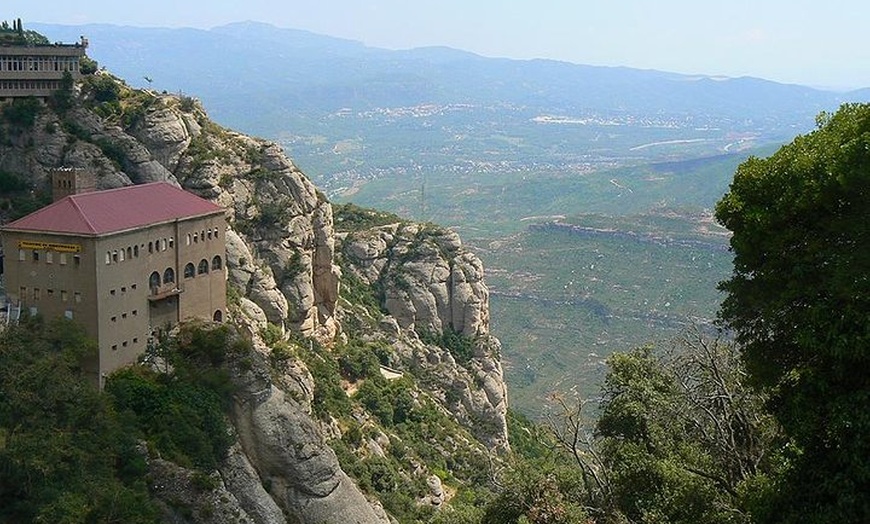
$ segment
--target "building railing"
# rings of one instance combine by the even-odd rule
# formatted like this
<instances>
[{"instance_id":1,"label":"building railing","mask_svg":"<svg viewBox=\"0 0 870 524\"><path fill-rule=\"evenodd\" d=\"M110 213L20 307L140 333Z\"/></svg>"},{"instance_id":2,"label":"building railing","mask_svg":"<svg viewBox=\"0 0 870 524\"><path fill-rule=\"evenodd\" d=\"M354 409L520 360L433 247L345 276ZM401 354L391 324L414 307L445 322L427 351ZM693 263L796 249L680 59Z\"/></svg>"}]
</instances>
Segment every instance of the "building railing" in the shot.
<instances>
[{"instance_id":1,"label":"building railing","mask_svg":"<svg viewBox=\"0 0 870 524\"><path fill-rule=\"evenodd\" d=\"M184 291L181 285L174 283L171 283L159 286L151 286L148 298L151 301L157 301L173 296L178 295Z\"/></svg>"}]
</instances>

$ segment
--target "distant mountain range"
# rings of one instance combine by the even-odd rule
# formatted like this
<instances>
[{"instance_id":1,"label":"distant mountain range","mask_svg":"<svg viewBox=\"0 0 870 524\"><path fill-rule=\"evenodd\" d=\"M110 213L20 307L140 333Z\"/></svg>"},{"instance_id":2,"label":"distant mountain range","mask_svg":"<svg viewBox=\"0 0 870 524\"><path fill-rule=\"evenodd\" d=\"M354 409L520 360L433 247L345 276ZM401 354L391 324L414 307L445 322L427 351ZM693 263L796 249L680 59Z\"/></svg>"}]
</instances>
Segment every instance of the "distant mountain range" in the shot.
<instances>
[{"instance_id":1,"label":"distant mountain range","mask_svg":"<svg viewBox=\"0 0 870 524\"><path fill-rule=\"evenodd\" d=\"M598 67L547 60L517 60L482 57L471 53L440 47L395 51L369 47L358 42L252 22L241 22L206 30L126 27L109 25L60 26L34 23L28 25L53 40L72 41L83 35L90 39L89 55L112 72L136 86L189 94L202 99L213 118L225 125L271 137L287 130L288 120L299 126L303 121L344 110L362 112L377 108L409 107L424 104L466 104L485 107L505 107L522 111L523 116L542 114L572 116L694 119L696 125L731 123L735 128L809 129L817 112L834 110L841 102L870 100L870 89L840 93L752 78L716 78L619 67Z\"/></svg>"}]
</instances>

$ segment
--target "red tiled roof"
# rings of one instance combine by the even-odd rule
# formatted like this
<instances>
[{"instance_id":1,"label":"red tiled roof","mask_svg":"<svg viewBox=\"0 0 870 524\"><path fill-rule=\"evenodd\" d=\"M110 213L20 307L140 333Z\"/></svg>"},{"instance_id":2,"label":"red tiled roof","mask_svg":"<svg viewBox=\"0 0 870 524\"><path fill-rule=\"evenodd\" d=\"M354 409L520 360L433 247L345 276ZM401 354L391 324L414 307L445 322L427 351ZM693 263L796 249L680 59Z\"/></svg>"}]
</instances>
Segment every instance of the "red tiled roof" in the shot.
<instances>
[{"instance_id":1,"label":"red tiled roof","mask_svg":"<svg viewBox=\"0 0 870 524\"><path fill-rule=\"evenodd\" d=\"M6 225L4 229L67 233L83 235L101 235L169 221L181 218L189 218L224 211L221 207L164 181L69 196Z\"/></svg>"}]
</instances>

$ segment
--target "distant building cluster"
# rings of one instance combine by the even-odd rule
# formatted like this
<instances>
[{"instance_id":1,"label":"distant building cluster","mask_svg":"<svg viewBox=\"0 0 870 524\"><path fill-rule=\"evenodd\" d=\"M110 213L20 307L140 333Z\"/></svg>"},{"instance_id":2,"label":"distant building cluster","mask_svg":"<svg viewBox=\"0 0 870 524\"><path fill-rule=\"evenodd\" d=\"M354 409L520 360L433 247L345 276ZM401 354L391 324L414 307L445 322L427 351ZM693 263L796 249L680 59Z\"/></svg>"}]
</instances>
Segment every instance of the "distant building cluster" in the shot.
<instances>
[{"instance_id":1,"label":"distant building cluster","mask_svg":"<svg viewBox=\"0 0 870 524\"><path fill-rule=\"evenodd\" d=\"M81 77L80 68L81 62L89 42L83 36L79 42L74 44L30 44L22 42L18 39L0 39L0 100L23 97L32 97L45 98L50 96L60 88L64 73L69 73L74 81Z\"/></svg>"}]
</instances>

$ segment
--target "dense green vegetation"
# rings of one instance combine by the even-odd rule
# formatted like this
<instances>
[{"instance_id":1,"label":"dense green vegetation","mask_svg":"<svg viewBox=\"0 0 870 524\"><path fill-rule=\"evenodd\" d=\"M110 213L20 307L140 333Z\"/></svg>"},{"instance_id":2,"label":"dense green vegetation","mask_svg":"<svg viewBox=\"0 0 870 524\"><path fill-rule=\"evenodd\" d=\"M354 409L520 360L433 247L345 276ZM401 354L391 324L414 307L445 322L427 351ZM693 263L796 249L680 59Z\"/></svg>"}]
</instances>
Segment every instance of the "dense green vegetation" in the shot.
<instances>
[{"instance_id":1,"label":"dense green vegetation","mask_svg":"<svg viewBox=\"0 0 870 524\"><path fill-rule=\"evenodd\" d=\"M0 522L133 523L156 523L162 520L148 489L147 453L159 455L183 465L209 471L223 458L232 439L224 413L231 389L222 365L228 357L238 358L249 350L228 327L209 329L192 325L185 326L176 337L164 339L152 355L159 355L167 373L140 366L126 369L111 377L102 395L83 373L82 362L97 350L78 325L63 318L47 322L36 316L6 328L0 335Z\"/></svg>"},{"instance_id":2,"label":"dense green vegetation","mask_svg":"<svg viewBox=\"0 0 870 524\"><path fill-rule=\"evenodd\" d=\"M870 323L866 312L870 311L870 135L870 105L844 105L837 113L820 115L817 131L799 138L766 160L753 158L739 167L729 192L717 206L717 218L734 233L732 244L735 256L733 276L721 285L726 294L721 316L737 334L754 386L771 396L770 406L789 438L786 448L789 466L776 491L770 511L762 520L768 522L870 522L870 411Z\"/></svg>"},{"instance_id":3,"label":"dense green vegetation","mask_svg":"<svg viewBox=\"0 0 870 524\"><path fill-rule=\"evenodd\" d=\"M157 511L150 500L145 481L146 468L143 458L136 449L135 423L115 408L112 397L100 394L82 372L81 361L96 351L94 344L88 340L78 326L62 319L47 324L37 317L7 328L0 337L0 522L125 522L136 523L157 522Z\"/></svg>"}]
</instances>

